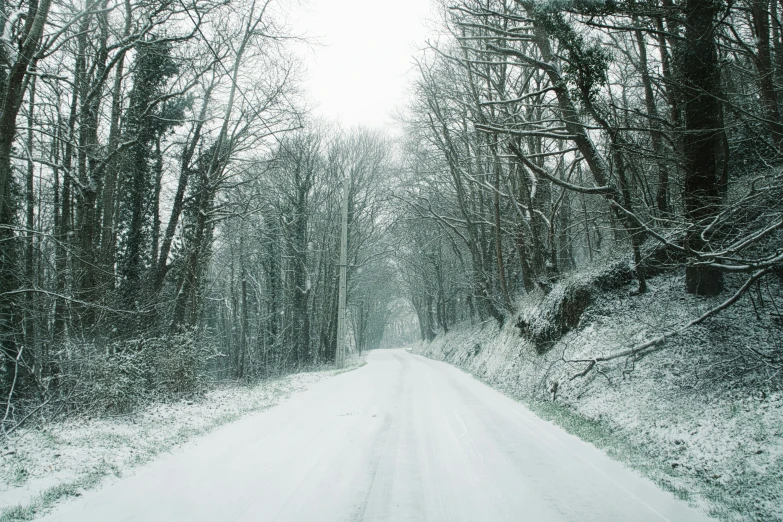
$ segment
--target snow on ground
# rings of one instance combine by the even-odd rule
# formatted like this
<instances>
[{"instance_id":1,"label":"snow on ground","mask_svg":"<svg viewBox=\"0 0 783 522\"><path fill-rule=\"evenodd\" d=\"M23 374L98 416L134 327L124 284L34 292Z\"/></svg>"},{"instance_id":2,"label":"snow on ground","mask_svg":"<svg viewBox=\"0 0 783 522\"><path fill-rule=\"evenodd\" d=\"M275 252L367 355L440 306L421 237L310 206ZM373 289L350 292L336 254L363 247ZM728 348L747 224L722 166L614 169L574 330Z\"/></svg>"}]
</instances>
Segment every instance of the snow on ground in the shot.
<instances>
[{"instance_id":1,"label":"snow on ground","mask_svg":"<svg viewBox=\"0 0 783 522\"><path fill-rule=\"evenodd\" d=\"M501 390L529 404L533 410L606 450L609 454L637 468L663 486L725 521L755 520L762 521L783 520L783 377L779 374L782 337L773 300L781 303L779 287L758 288L753 301L746 295L735 307L667 342L664 349L634 362L622 359L600 365L584 378L574 377L586 364L565 362L608 354L637 344L703 313L719 301L684 295L682 278L669 275L651 279L649 294L631 298L627 289L599 296L586 311L578 327L542 356L536 355L534 348L521 337L513 319L500 331L492 324L459 327L431 342L415 346L412 351L461 366ZM539 302L532 297L519 303L522 313ZM766 360L757 354L772 354L779 359Z\"/></svg>"},{"instance_id":2,"label":"snow on ground","mask_svg":"<svg viewBox=\"0 0 783 522\"><path fill-rule=\"evenodd\" d=\"M70 500L53 510L41 522L103 522L121 520L140 522L292 521L343 522L347 521L384 522L412 521L445 522L491 522L527 520L537 522L713 522L646 479L586 443L532 414L527 408L450 365L397 350L377 350L370 353L365 367L320 382L279 406L232 423L187 444L112 485Z\"/></svg>"},{"instance_id":3,"label":"snow on ground","mask_svg":"<svg viewBox=\"0 0 783 522\"><path fill-rule=\"evenodd\" d=\"M251 413L269 408L295 393L306 389L315 383L345 370L328 369L295 374L250 385L234 383L219 385L198 399L156 404L129 415L95 418L74 418L37 427L21 428L4 440L0 449L0 521L29 520L46 509L60 497L78 495L84 490L117 477L190 439ZM347 366L350 370L363 363L357 358Z\"/></svg>"}]
</instances>

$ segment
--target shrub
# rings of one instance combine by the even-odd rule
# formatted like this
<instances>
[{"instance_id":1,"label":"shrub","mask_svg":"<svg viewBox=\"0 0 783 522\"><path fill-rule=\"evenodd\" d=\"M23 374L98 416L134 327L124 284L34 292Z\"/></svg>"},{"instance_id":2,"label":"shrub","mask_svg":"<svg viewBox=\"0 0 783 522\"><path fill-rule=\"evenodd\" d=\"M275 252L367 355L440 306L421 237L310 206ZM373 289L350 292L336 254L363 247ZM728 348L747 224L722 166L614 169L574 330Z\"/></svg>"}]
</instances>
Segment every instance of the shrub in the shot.
<instances>
[{"instance_id":1,"label":"shrub","mask_svg":"<svg viewBox=\"0 0 783 522\"><path fill-rule=\"evenodd\" d=\"M70 346L65 352L61 363L60 388L62 396L80 398L68 405L72 409L83 409L100 413L124 414L155 398L163 400L202 391L204 386L207 366L213 356L210 350L197 341L195 330L185 330L178 333L159 337L143 337L112 342L103 345L93 344Z\"/></svg>"}]
</instances>

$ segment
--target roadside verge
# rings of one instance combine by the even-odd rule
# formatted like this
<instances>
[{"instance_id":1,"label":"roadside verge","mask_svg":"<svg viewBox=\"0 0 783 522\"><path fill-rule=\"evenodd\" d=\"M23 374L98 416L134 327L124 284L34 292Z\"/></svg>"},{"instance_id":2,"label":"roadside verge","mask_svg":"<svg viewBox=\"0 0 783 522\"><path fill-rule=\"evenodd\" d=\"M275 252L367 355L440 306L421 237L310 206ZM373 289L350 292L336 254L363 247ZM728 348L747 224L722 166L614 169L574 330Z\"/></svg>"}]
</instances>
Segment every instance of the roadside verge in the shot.
<instances>
[{"instance_id":1,"label":"roadside verge","mask_svg":"<svg viewBox=\"0 0 783 522\"><path fill-rule=\"evenodd\" d=\"M331 369L298 373L258 382L251 385L235 383L217 385L201 397L168 403L155 404L130 414L121 416L92 418L74 418L37 427L21 428L4 440L0 452L0 522L32 520L43 515L59 500L65 497L81 495L83 491L108 483L184 443L252 413L263 411L326 378L358 368L364 364L364 358L355 358L342 370Z\"/></svg>"},{"instance_id":2,"label":"roadside verge","mask_svg":"<svg viewBox=\"0 0 783 522\"><path fill-rule=\"evenodd\" d=\"M413 353L449 363L468 372L494 388L527 405L536 414L605 451L610 456L647 476L661 487L716 518L725 521L783 521L783 393L777 369L753 357L754 351L775 353L780 344L777 327L758 320L751 301L740 302L722 314L667 341L665 348L640 358L620 358L595 365L590 372L583 372L589 362L652 338L715 305L712 301L683 295L681 276L665 275L651 279L649 294L631 297L626 288L595 294L571 329L547 344L543 351L529 332L537 323L525 318L548 315L547 300L533 295L519 303L518 312L501 330L493 323L453 325L447 333L412 347Z\"/></svg>"}]
</instances>

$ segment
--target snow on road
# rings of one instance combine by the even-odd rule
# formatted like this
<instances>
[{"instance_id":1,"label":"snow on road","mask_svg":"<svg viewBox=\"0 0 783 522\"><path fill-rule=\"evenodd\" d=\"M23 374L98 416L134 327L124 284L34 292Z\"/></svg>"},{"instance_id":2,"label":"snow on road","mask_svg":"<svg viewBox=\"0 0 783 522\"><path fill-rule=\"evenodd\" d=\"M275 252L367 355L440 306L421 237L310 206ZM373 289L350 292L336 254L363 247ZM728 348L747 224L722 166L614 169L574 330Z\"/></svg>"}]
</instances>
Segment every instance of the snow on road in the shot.
<instances>
[{"instance_id":1,"label":"snow on road","mask_svg":"<svg viewBox=\"0 0 783 522\"><path fill-rule=\"evenodd\" d=\"M322 381L280 406L235 422L193 442L103 490L89 492L61 507L42 520L63 522L180 521L186 522L357 521L602 521L703 521L710 520L591 446L540 419L522 406L451 366L396 350L371 352L366 367Z\"/></svg>"}]
</instances>

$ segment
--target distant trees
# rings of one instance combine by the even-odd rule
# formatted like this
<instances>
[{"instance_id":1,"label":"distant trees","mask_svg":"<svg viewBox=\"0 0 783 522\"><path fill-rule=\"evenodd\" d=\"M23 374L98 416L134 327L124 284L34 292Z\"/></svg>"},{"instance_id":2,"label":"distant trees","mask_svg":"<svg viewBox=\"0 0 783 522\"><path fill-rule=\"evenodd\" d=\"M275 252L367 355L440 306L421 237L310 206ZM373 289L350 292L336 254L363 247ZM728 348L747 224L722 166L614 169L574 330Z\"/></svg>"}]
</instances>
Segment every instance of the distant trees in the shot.
<instances>
[{"instance_id":1,"label":"distant trees","mask_svg":"<svg viewBox=\"0 0 783 522\"><path fill-rule=\"evenodd\" d=\"M237 180L238 185L223 205L222 212L235 217L226 221L215 244L216 258L205 279L213 282L212 295L221 297L206 304L206 318L220 318L215 326L223 353L229 354L222 371L242 375L259 375L334 360L336 345L340 210L343 178L350 176L349 207L348 278L354 342L358 350L378 347L396 292L390 285L395 273L383 256L389 252L383 236L390 210L387 194L387 179L391 172L388 144L384 138L369 131L341 132L327 126L316 126L281 139L267 161L243 172Z\"/></svg>"}]
</instances>

